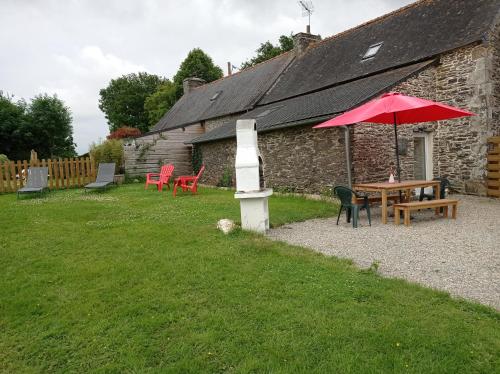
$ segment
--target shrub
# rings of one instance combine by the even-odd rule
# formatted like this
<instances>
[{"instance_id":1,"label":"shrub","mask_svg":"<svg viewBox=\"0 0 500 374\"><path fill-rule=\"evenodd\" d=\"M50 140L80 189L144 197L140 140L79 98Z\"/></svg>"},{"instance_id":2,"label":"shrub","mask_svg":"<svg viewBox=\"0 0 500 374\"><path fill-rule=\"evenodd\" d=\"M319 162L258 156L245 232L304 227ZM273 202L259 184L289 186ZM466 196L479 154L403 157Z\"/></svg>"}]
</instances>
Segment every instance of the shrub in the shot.
<instances>
[{"instance_id":1,"label":"shrub","mask_svg":"<svg viewBox=\"0 0 500 374\"><path fill-rule=\"evenodd\" d=\"M193 148L192 153L192 163L194 174L197 174L201 168L203 164L203 157L202 152L200 147L195 145Z\"/></svg>"},{"instance_id":2,"label":"shrub","mask_svg":"<svg viewBox=\"0 0 500 374\"><path fill-rule=\"evenodd\" d=\"M226 168L221 178L217 184L218 187L233 187L233 181L232 176L233 178L232 170L228 168Z\"/></svg>"},{"instance_id":3,"label":"shrub","mask_svg":"<svg viewBox=\"0 0 500 374\"><path fill-rule=\"evenodd\" d=\"M0 163L7 162L9 161L8 157L4 154L0 154Z\"/></svg>"},{"instance_id":4,"label":"shrub","mask_svg":"<svg viewBox=\"0 0 500 374\"><path fill-rule=\"evenodd\" d=\"M90 153L91 157L95 160L96 164L110 162L116 163L116 172L123 173L123 162L124 158L123 145L121 140L116 139L112 139L99 143L95 143L91 144L90 149Z\"/></svg>"},{"instance_id":5,"label":"shrub","mask_svg":"<svg viewBox=\"0 0 500 374\"><path fill-rule=\"evenodd\" d=\"M110 133L107 137L108 140L114 139L135 138L141 135L141 131L137 128L124 126L119 128L115 131Z\"/></svg>"}]
</instances>

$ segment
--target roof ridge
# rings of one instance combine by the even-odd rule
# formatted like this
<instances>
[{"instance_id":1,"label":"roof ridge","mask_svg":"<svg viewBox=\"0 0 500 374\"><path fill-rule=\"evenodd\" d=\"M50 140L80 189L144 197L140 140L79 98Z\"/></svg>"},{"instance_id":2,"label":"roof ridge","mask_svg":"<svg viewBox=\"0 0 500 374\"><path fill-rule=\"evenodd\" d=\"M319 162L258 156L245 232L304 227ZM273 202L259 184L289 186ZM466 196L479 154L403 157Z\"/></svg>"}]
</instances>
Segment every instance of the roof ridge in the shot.
<instances>
[{"instance_id":1,"label":"roof ridge","mask_svg":"<svg viewBox=\"0 0 500 374\"><path fill-rule=\"evenodd\" d=\"M386 19L402 13L410 9L420 5L425 2L430 2L434 0L418 0L414 2L392 11L383 15L370 20L340 32L331 36L325 38L315 43L311 43L307 49L312 49L317 47L325 43L338 38L356 30L377 22L379 22Z\"/></svg>"},{"instance_id":2,"label":"roof ridge","mask_svg":"<svg viewBox=\"0 0 500 374\"><path fill-rule=\"evenodd\" d=\"M289 50L271 58L264 61L258 63L249 67L232 74L224 76L215 80L199 86L195 87L191 92L193 92L204 87L205 87L223 80L231 78L237 75L251 70L257 68L257 67L276 59L280 58L292 52L293 52L293 50Z\"/></svg>"}]
</instances>

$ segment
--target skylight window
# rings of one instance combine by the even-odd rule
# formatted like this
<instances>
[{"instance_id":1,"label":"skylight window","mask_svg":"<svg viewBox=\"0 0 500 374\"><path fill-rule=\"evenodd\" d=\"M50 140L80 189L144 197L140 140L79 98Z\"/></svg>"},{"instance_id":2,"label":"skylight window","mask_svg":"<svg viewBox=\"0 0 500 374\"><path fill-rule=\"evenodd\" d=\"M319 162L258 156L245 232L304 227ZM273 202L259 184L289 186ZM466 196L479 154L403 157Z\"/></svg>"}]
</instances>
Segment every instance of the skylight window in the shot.
<instances>
[{"instance_id":1,"label":"skylight window","mask_svg":"<svg viewBox=\"0 0 500 374\"><path fill-rule=\"evenodd\" d=\"M219 97L222 92L223 91L217 91L210 99L210 101L214 101Z\"/></svg>"},{"instance_id":2,"label":"skylight window","mask_svg":"<svg viewBox=\"0 0 500 374\"><path fill-rule=\"evenodd\" d=\"M371 45L365 53L362 59L364 60L372 58L375 56L381 47L383 43L384 42L381 42Z\"/></svg>"}]
</instances>

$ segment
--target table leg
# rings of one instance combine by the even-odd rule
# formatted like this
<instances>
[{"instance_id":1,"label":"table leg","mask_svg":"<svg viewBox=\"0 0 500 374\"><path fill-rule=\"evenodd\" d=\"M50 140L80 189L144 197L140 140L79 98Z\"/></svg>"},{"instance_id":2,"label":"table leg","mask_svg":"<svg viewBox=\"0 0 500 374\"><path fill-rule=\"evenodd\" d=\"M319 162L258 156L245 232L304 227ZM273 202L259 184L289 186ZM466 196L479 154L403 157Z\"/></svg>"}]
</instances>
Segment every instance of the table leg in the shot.
<instances>
[{"instance_id":1,"label":"table leg","mask_svg":"<svg viewBox=\"0 0 500 374\"><path fill-rule=\"evenodd\" d=\"M408 208L406 209L404 209L404 224L407 226L411 225L410 224L410 212Z\"/></svg>"},{"instance_id":2,"label":"table leg","mask_svg":"<svg viewBox=\"0 0 500 374\"><path fill-rule=\"evenodd\" d=\"M387 202L387 192L386 190L382 190L382 222L383 224L387 224Z\"/></svg>"},{"instance_id":3,"label":"table leg","mask_svg":"<svg viewBox=\"0 0 500 374\"><path fill-rule=\"evenodd\" d=\"M394 208L394 212L395 224L398 225L400 224L400 212L399 208L395 207Z\"/></svg>"},{"instance_id":4,"label":"table leg","mask_svg":"<svg viewBox=\"0 0 500 374\"><path fill-rule=\"evenodd\" d=\"M441 199L440 192L440 184L436 184L434 187L434 195L436 200L437 200ZM440 208L436 208L435 210L435 214L437 217L440 213Z\"/></svg>"},{"instance_id":5,"label":"table leg","mask_svg":"<svg viewBox=\"0 0 500 374\"><path fill-rule=\"evenodd\" d=\"M456 219L457 209L457 204L453 204L452 207L452 218L455 219Z\"/></svg>"}]
</instances>

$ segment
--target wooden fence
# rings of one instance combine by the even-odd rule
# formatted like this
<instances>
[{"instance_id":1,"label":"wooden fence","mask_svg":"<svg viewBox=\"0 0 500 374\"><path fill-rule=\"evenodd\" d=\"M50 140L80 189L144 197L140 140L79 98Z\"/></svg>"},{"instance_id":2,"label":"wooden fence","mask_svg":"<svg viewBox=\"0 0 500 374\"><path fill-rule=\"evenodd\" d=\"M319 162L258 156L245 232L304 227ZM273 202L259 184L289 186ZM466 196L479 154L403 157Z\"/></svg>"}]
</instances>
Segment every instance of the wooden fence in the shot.
<instances>
[{"instance_id":1,"label":"wooden fence","mask_svg":"<svg viewBox=\"0 0 500 374\"><path fill-rule=\"evenodd\" d=\"M48 167L49 178L48 185L50 189L63 189L79 187L94 181L96 176L96 169L94 161L88 158L71 158L47 160L44 159L40 160L36 159L29 161L16 161L0 162L0 193L7 192L14 192L25 185L27 181L27 172L30 167Z\"/></svg>"},{"instance_id":2,"label":"wooden fence","mask_svg":"<svg viewBox=\"0 0 500 374\"><path fill-rule=\"evenodd\" d=\"M498 136L487 139L490 144L490 149L487 157L488 163L487 167L488 171L487 180L488 195L494 197L500 197L500 136Z\"/></svg>"}]
</instances>

